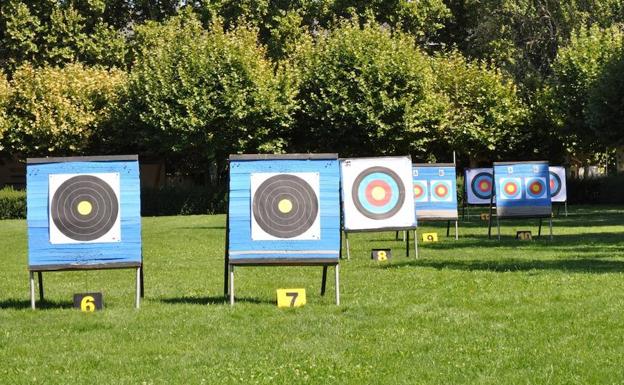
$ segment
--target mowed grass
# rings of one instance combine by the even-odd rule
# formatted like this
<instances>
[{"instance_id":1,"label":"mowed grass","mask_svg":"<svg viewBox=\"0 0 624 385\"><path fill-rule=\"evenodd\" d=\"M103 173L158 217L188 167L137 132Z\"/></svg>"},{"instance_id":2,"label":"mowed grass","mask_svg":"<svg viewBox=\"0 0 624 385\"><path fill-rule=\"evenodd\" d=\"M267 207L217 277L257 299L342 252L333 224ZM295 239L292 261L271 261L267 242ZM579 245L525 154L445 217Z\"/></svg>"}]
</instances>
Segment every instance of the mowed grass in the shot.
<instances>
[{"instance_id":1,"label":"mowed grass","mask_svg":"<svg viewBox=\"0 0 624 385\"><path fill-rule=\"evenodd\" d=\"M624 383L624 208L596 207L573 208L569 217L554 218L554 240L518 241L512 238L516 230L536 230L535 221L503 221L503 241L488 240L486 224L475 217L460 223L460 241L445 237L443 224L424 224L419 231L438 231L440 243L420 245L420 259L406 258L402 242L394 240L394 233L351 234L352 259L341 263L341 306L334 306L333 269L330 269L327 296L319 296L321 267L251 267L236 269L237 303L231 308L223 299L224 215L144 218L143 227L146 296L139 311L133 309L134 270L45 273L46 300L36 312L29 309L26 234L26 221L0 221L0 384L234 384L619 384ZM106 310L87 315L72 309L72 294L87 291L103 291ZM309 304L299 309L277 309L275 302L276 288L305 287ZM369 259L370 249L391 247L394 255L391 264L381 265Z\"/></svg>"}]
</instances>

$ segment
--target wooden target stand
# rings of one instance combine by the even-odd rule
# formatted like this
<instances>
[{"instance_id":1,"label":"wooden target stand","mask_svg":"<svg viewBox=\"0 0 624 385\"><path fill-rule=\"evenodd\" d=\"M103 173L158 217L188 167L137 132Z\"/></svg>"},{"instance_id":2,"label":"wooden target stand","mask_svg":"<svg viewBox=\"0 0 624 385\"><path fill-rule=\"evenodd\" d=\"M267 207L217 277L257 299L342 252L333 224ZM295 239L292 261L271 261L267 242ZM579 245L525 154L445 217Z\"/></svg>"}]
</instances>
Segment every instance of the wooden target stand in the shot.
<instances>
[{"instance_id":1,"label":"wooden target stand","mask_svg":"<svg viewBox=\"0 0 624 385\"><path fill-rule=\"evenodd\" d=\"M235 284L234 275L235 267L257 267L290 266L323 266L321 288L320 295L324 296L326 291L327 275L328 267L333 266L335 271L335 299L336 305L340 305L340 286L339 275L340 269L339 260L305 259L291 260L287 261L278 258L274 259L264 259L260 262L256 259L237 259L233 262L229 257L229 213L226 217L226 233L225 254L224 277L224 296L229 299L230 306L235 304ZM342 259L341 253L342 247L342 243L340 246L340 259Z\"/></svg>"},{"instance_id":2,"label":"wooden target stand","mask_svg":"<svg viewBox=\"0 0 624 385\"><path fill-rule=\"evenodd\" d=\"M406 258L410 256L410 231L413 231L414 237L414 249L416 259L419 255L418 251L417 228L415 225L410 227L392 228L373 229L359 230L347 230L343 229L342 233L343 232L345 240L345 244L347 256L347 260L350 260L350 247L348 235L350 233L377 232L381 232L394 231L397 238L400 231L404 231L404 238L406 254Z\"/></svg>"},{"instance_id":3,"label":"wooden target stand","mask_svg":"<svg viewBox=\"0 0 624 385\"><path fill-rule=\"evenodd\" d=\"M144 295L144 289L143 268L142 263L116 263L112 264L76 265L50 265L29 267L30 296L31 306L32 310L36 309L35 290L35 281L34 276L37 272L39 297L40 301L44 301L44 296L43 273L48 272L78 271L95 270L124 269L136 269L136 283L135 306L136 310L140 308L140 302Z\"/></svg>"}]
</instances>

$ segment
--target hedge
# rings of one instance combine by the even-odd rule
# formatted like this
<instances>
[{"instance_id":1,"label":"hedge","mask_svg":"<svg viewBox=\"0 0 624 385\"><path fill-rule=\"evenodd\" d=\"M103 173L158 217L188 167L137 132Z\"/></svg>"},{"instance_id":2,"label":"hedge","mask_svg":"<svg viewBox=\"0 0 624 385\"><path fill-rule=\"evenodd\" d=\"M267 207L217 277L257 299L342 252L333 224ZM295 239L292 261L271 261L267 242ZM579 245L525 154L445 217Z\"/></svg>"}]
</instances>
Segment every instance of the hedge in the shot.
<instances>
[{"instance_id":1,"label":"hedge","mask_svg":"<svg viewBox=\"0 0 624 385\"><path fill-rule=\"evenodd\" d=\"M26 218L26 192L23 190L16 190L11 187L6 187L0 190L0 219L13 219Z\"/></svg>"}]
</instances>

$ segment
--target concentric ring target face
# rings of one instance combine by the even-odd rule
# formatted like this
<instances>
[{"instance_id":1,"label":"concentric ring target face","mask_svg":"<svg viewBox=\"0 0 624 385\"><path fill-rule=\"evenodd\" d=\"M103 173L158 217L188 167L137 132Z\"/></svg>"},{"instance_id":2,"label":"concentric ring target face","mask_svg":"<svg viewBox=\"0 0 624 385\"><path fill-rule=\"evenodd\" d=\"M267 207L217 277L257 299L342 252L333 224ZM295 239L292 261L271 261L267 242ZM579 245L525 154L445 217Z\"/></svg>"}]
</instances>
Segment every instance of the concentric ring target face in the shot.
<instances>
[{"instance_id":1,"label":"concentric ring target face","mask_svg":"<svg viewBox=\"0 0 624 385\"><path fill-rule=\"evenodd\" d=\"M90 242L94 241L103 242L111 242L120 241L119 228L119 174L81 174L76 175L50 175L50 242L57 243Z\"/></svg>"},{"instance_id":2,"label":"concentric ring target face","mask_svg":"<svg viewBox=\"0 0 624 385\"><path fill-rule=\"evenodd\" d=\"M472 192L475 196L481 199L490 199L491 195L492 187L492 175L489 173L484 172L476 174L472 180L471 187Z\"/></svg>"},{"instance_id":3,"label":"concentric ring target face","mask_svg":"<svg viewBox=\"0 0 624 385\"><path fill-rule=\"evenodd\" d=\"M553 197L558 195L561 190L562 183L560 177L555 172L551 171L549 171L550 179L549 177L550 191L550 196Z\"/></svg>"},{"instance_id":4,"label":"concentric ring target face","mask_svg":"<svg viewBox=\"0 0 624 385\"><path fill-rule=\"evenodd\" d=\"M438 181L433 180L431 183L431 191L432 201L439 202L443 202L452 201L452 197L451 195L452 189L451 185L449 181L442 181L438 180Z\"/></svg>"},{"instance_id":5,"label":"concentric ring target face","mask_svg":"<svg viewBox=\"0 0 624 385\"><path fill-rule=\"evenodd\" d=\"M414 186L413 188L414 192L414 201L417 202L424 202L428 201L427 181L415 181L413 182Z\"/></svg>"},{"instance_id":6,"label":"concentric ring target face","mask_svg":"<svg viewBox=\"0 0 624 385\"><path fill-rule=\"evenodd\" d=\"M403 205L405 198L405 187L399 176L393 171L388 168L376 166L364 170L355 178L352 189L352 197L354 205L361 214L369 218L377 220L386 219L391 217L399 211Z\"/></svg>"},{"instance_id":7,"label":"concentric ring target face","mask_svg":"<svg viewBox=\"0 0 624 385\"><path fill-rule=\"evenodd\" d=\"M531 178L526 178L526 186L527 198L536 199L545 197L547 189L546 182L544 178L535 177Z\"/></svg>"},{"instance_id":8,"label":"concentric ring target face","mask_svg":"<svg viewBox=\"0 0 624 385\"><path fill-rule=\"evenodd\" d=\"M520 199L522 195L521 192L521 186L519 178L500 178L501 194L501 198L506 199Z\"/></svg>"},{"instance_id":9,"label":"concentric ring target face","mask_svg":"<svg viewBox=\"0 0 624 385\"><path fill-rule=\"evenodd\" d=\"M319 215L319 201L318 194L319 178L318 173L300 173L298 174L252 174L252 210L253 218L259 229L252 227L252 239L256 240L279 239L320 239ZM312 229L317 226L319 229Z\"/></svg>"}]
</instances>

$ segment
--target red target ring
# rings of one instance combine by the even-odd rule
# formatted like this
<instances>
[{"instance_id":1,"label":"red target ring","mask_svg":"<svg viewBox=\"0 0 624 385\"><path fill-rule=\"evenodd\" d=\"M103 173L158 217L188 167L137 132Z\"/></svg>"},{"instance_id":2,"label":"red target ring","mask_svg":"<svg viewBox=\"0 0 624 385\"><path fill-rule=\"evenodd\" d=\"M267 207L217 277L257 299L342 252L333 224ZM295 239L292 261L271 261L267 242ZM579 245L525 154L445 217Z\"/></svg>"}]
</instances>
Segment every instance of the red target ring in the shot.
<instances>
[{"instance_id":1,"label":"red target ring","mask_svg":"<svg viewBox=\"0 0 624 385\"><path fill-rule=\"evenodd\" d=\"M375 180L367 185L365 192L366 200L371 204L377 206L383 206L389 202L392 195L392 189L389 184L382 180Z\"/></svg>"}]
</instances>

